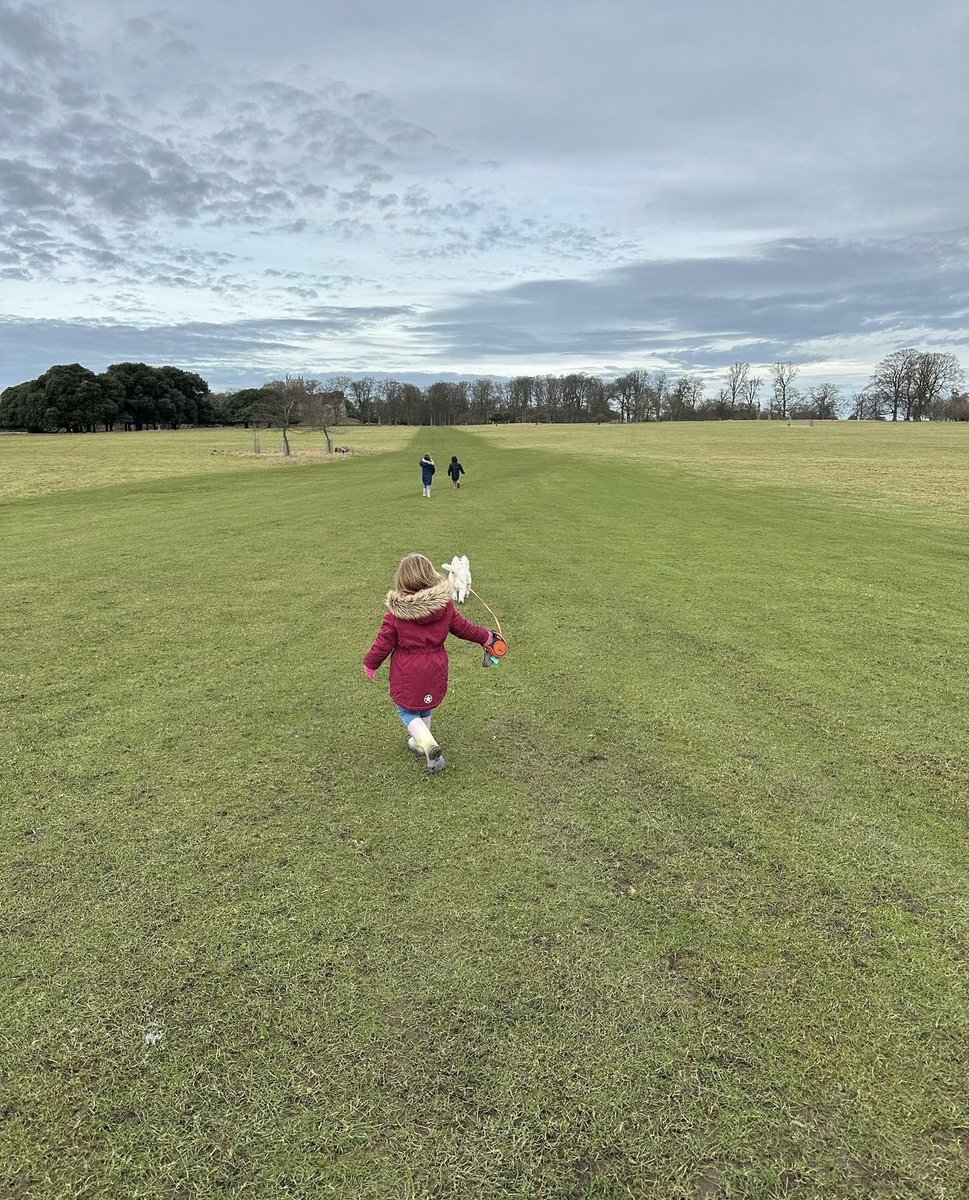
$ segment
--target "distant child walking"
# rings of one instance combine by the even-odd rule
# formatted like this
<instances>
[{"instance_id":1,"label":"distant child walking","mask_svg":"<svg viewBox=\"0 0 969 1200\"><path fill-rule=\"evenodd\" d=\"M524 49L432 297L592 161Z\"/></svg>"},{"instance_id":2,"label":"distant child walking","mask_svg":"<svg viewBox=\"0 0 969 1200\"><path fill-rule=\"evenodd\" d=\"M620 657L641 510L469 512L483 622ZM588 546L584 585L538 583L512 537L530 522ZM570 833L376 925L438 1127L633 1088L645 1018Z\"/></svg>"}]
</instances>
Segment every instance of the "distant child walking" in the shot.
<instances>
[{"instance_id":1,"label":"distant child walking","mask_svg":"<svg viewBox=\"0 0 969 1200\"><path fill-rule=\"evenodd\" d=\"M423 495L428 498L431 496L431 487L436 468L430 453L426 453L420 461L422 476Z\"/></svg>"},{"instance_id":2,"label":"distant child walking","mask_svg":"<svg viewBox=\"0 0 969 1200\"><path fill-rule=\"evenodd\" d=\"M459 489L460 487L460 475L465 473L464 469L456 456L452 456L451 461L447 469L448 474L452 480L453 487Z\"/></svg>"},{"instance_id":3,"label":"distant child walking","mask_svg":"<svg viewBox=\"0 0 969 1200\"><path fill-rule=\"evenodd\" d=\"M451 586L424 554L412 553L403 558L395 576L395 587L386 596L387 612L376 637L364 660L364 672L373 681L377 668L390 656L390 695L408 732L408 748L425 755L428 772L437 773L445 768L443 750L430 730L433 713L447 695L449 663L445 642L449 634L488 647L496 640L494 633L469 621L458 612L453 602Z\"/></svg>"}]
</instances>

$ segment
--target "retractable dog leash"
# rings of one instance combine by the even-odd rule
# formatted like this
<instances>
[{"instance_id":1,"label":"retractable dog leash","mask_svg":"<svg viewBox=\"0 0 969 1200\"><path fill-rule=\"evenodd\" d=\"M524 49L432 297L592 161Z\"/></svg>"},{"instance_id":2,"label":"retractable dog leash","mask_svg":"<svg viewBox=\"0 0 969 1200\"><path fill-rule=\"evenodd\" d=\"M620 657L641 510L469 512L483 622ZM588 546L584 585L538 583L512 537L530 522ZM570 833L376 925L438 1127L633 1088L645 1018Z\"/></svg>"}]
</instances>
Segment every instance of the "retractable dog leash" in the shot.
<instances>
[{"instance_id":1,"label":"retractable dog leash","mask_svg":"<svg viewBox=\"0 0 969 1200\"><path fill-rule=\"evenodd\" d=\"M474 589L469 586L468 591L478 599L493 618L497 632L492 644L485 648L482 665L486 668L496 665L500 665L501 661L507 653L508 646L503 636L499 619L492 609Z\"/></svg>"}]
</instances>

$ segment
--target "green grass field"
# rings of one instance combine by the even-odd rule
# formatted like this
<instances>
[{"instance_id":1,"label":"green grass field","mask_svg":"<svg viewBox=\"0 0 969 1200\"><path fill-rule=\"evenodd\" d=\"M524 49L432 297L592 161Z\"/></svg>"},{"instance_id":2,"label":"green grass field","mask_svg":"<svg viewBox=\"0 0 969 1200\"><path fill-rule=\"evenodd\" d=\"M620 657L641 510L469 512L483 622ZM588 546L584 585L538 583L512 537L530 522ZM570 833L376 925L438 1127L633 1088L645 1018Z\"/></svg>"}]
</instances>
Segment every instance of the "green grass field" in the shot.
<instances>
[{"instance_id":1,"label":"green grass field","mask_svg":"<svg viewBox=\"0 0 969 1200\"><path fill-rule=\"evenodd\" d=\"M246 432L0 438L0 930L0 1196L7 1200L188 1200L193 1197L580 1200L812 1197L956 1200L969 1194L968 802L969 786L969 429L759 425L351 431L349 460L287 464L246 457ZM502 667L483 672L478 647L452 644L452 691L435 722L449 768L434 778L408 753L380 671L376 688L361 672L399 556L419 548L439 563L468 552L479 592L499 614L512 651ZM429 448L442 468L431 502L421 498L417 458ZM469 471L459 494L440 475L452 452ZM473 598L466 615L491 624Z\"/></svg>"}]
</instances>

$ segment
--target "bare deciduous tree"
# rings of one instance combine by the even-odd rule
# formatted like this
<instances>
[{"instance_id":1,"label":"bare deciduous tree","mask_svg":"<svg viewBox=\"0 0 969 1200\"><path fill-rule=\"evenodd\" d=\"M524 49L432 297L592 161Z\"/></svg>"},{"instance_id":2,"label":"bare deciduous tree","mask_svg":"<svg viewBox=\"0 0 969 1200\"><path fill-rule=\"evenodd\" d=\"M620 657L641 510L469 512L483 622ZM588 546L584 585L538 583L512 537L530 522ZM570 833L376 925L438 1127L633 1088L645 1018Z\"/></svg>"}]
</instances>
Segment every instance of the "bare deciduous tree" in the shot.
<instances>
[{"instance_id":1,"label":"bare deciduous tree","mask_svg":"<svg viewBox=\"0 0 969 1200\"><path fill-rule=\"evenodd\" d=\"M750 364L745 362L734 362L730 367L728 372L726 389L722 390L718 398L721 404L729 408L729 415L733 416L740 407L745 395L749 376Z\"/></svg>"},{"instance_id":2,"label":"bare deciduous tree","mask_svg":"<svg viewBox=\"0 0 969 1200\"><path fill-rule=\"evenodd\" d=\"M839 406L842 399L841 389L836 385L828 383L821 383L810 388L808 393L810 414L812 418L823 420L837 420Z\"/></svg>"},{"instance_id":3,"label":"bare deciduous tree","mask_svg":"<svg viewBox=\"0 0 969 1200\"><path fill-rule=\"evenodd\" d=\"M904 414L911 408L911 395L914 382L915 367L918 351L912 348L907 348L892 352L875 367L868 389L872 394L876 394L893 421L898 421L900 412Z\"/></svg>"},{"instance_id":4,"label":"bare deciduous tree","mask_svg":"<svg viewBox=\"0 0 969 1200\"><path fill-rule=\"evenodd\" d=\"M288 432L291 426L300 420L299 407L305 392L305 383L302 376L287 376L285 378L271 381L263 389L266 395L256 414L257 418L279 427L282 435L283 454L288 457L291 453Z\"/></svg>"},{"instance_id":5,"label":"bare deciduous tree","mask_svg":"<svg viewBox=\"0 0 969 1200\"><path fill-rule=\"evenodd\" d=\"M289 431L293 425L301 424L322 430L326 439L328 453L333 453L329 428L340 423L345 414L345 398L342 392L329 390L318 380L305 378L300 375L272 381L265 386L267 397L266 405L259 415L279 427L282 435L283 454L288 457L291 453Z\"/></svg>"},{"instance_id":6,"label":"bare deciduous tree","mask_svg":"<svg viewBox=\"0 0 969 1200\"><path fill-rule=\"evenodd\" d=\"M617 405L621 423L644 421L649 410L649 391L652 383L648 371L638 370L629 371L613 380L609 387L609 396Z\"/></svg>"},{"instance_id":7,"label":"bare deciduous tree","mask_svg":"<svg viewBox=\"0 0 969 1200\"><path fill-rule=\"evenodd\" d=\"M914 365L914 374L911 392L911 406L905 419L919 420L932 415L933 411L955 388L962 381L962 371L955 356L950 353L927 353L919 354Z\"/></svg>"},{"instance_id":8,"label":"bare deciduous tree","mask_svg":"<svg viewBox=\"0 0 969 1200\"><path fill-rule=\"evenodd\" d=\"M669 393L667 401L669 419L674 420L690 419L696 416L698 408L703 403L703 387L702 382L697 376L681 376L676 381Z\"/></svg>"},{"instance_id":9,"label":"bare deciduous tree","mask_svg":"<svg viewBox=\"0 0 969 1200\"><path fill-rule=\"evenodd\" d=\"M757 399L759 391L764 380L760 377L748 375L744 380L741 394L743 404L751 416L755 415L755 411L759 411L759 407Z\"/></svg>"},{"instance_id":10,"label":"bare deciduous tree","mask_svg":"<svg viewBox=\"0 0 969 1200\"><path fill-rule=\"evenodd\" d=\"M349 391L352 396L360 420L365 423L371 423L379 415L377 403L378 390L376 381L370 375L350 381ZM346 393L346 389L333 386L333 390L342 390Z\"/></svg>"},{"instance_id":11,"label":"bare deciduous tree","mask_svg":"<svg viewBox=\"0 0 969 1200\"><path fill-rule=\"evenodd\" d=\"M326 440L328 454L333 454L333 446L329 428L340 424L346 416L345 392L327 387L318 380L303 380L304 391L300 411L300 418L308 427L321 429Z\"/></svg>"},{"instance_id":12,"label":"bare deciduous tree","mask_svg":"<svg viewBox=\"0 0 969 1200\"><path fill-rule=\"evenodd\" d=\"M880 420L885 411L883 398L877 390L864 389L855 394L851 402L851 416L856 420Z\"/></svg>"},{"instance_id":13,"label":"bare deciduous tree","mask_svg":"<svg viewBox=\"0 0 969 1200\"><path fill-rule=\"evenodd\" d=\"M950 353L921 352L913 348L905 348L888 355L876 366L867 390L877 395L891 414L891 420L898 421L900 412L904 421L920 420L931 415L933 408L949 394L962 379L962 372L956 357Z\"/></svg>"},{"instance_id":14,"label":"bare deciduous tree","mask_svg":"<svg viewBox=\"0 0 969 1200\"><path fill-rule=\"evenodd\" d=\"M953 392L950 396L939 404L934 415L938 419L949 421L969 422L969 394Z\"/></svg>"},{"instance_id":15,"label":"bare deciduous tree","mask_svg":"<svg viewBox=\"0 0 969 1200\"><path fill-rule=\"evenodd\" d=\"M472 421L476 423L488 423L500 400L501 390L499 385L493 380L489 378L480 378L473 381L471 386L470 413Z\"/></svg>"},{"instance_id":16,"label":"bare deciduous tree","mask_svg":"<svg viewBox=\"0 0 969 1200\"><path fill-rule=\"evenodd\" d=\"M782 419L787 417L793 382L798 373L799 369L792 361L779 361L771 364L770 368L773 390L773 400L774 410Z\"/></svg>"}]
</instances>

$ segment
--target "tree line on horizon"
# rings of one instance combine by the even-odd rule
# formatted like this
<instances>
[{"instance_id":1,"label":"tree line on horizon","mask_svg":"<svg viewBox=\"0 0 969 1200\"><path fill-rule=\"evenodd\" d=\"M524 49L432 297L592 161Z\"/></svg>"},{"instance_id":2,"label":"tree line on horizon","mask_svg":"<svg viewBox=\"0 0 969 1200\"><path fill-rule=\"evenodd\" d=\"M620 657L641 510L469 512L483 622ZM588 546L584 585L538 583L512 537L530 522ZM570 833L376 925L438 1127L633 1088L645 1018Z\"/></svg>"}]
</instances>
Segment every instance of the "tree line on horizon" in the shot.
<instances>
[{"instance_id":1,"label":"tree line on horizon","mask_svg":"<svg viewBox=\"0 0 969 1200\"><path fill-rule=\"evenodd\" d=\"M634 369L609 380L584 372L435 382L424 388L394 379L332 375L325 381L289 376L256 387L214 394L200 375L174 367L119 362L98 375L77 363L52 367L39 377L0 392L0 429L33 432L82 432L211 426L273 427L282 430L284 450L288 450L288 429L299 426L323 429L330 446L329 429L348 417L367 424L446 425L510 422L639 422L680 420L837 419L911 421L969 421L969 395L957 391L964 377L956 356L907 348L893 352L877 365L865 387L850 397L830 382L798 387L799 366L787 360L770 364L766 379L745 362L733 362L715 396L708 395L700 377Z\"/></svg>"},{"instance_id":2,"label":"tree line on horizon","mask_svg":"<svg viewBox=\"0 0 969 1200\"><path fill-rule=\"evenodd\" d=\"M156 367L141 363L114 363L99 375L77 363L54 366L37 378L5 389L0 395L0 429L31 432L55 432L136 431L187 426L256 426L280 428L288 452L287 430L294 424L309 423L325 432L347 415L342 395L331 392L318 382L297 377L269 381L261 387L222 394L212 393L208 384L200 375L171 366Z\"/></svg>"}]
</instances>

